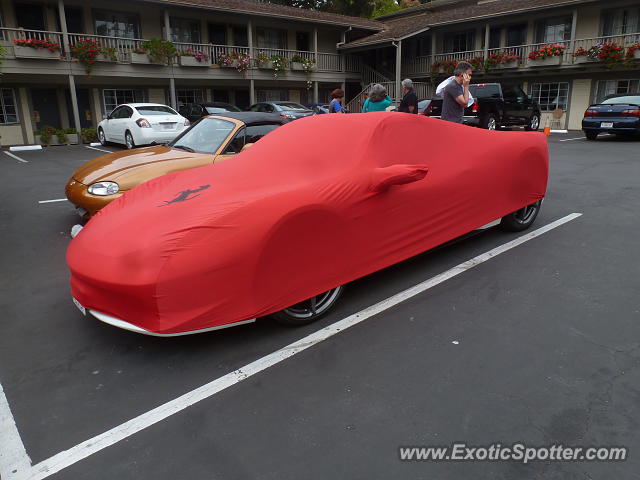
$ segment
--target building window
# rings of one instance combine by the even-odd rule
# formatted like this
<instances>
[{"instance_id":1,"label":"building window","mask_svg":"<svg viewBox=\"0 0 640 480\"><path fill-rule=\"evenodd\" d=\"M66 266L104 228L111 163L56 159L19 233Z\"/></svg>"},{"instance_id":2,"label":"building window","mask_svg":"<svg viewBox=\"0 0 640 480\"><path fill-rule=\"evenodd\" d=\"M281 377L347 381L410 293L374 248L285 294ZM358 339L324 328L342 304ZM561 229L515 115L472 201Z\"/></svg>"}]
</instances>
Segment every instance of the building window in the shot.
<instances>
[{"instance_id":1,"label":"building window","mask_svg":"<svg viewBox=\"0 0 640 480\"><path fill-rule=\"evenodd\" d=\"M536 22L536 43L555 43L570 40L571 36L572 22L572 17L556 17Z\"/></svg>"},{"instance_id":2,"label":"building window","mask_svg":"<svg viewBox=\"0 0 640 480\"><path fill-rule=\"evenodd\" d=\"M526 38L527 24L519 24L517 25L511 25L507 27L506 32L506 46L520 46L526 44Z\"/></svg>"},{"instance_id":3,"label":"building window","mask_svg":"<svg viewBox=\"0 0 640 480\"><path fill-rule=\"evenodd\" d=\"M247 27L237 25L232 27L233 39L233 46L246 47L248 46L248 36Z\"/></svg>"},{"instance_id":4,"label":"building window","mask_svg":"<svg viewBox=\"0 0 640 480\"><path fill-rule=\"evenodd\" d=\"M10 88L2 88L0 91L0 104L1 108L0 115L0 124L4 125L11 124L17 124L19 121L16 106L16 99L14 89Z\"/></svg>"},{"instance_id":5,"label":"building window","mask_svg":"<svg viewBox=\"0 0 640 480\"><path fill-rule=\"evenodd\" d=\"M227 38L227 29L226 25L222 24L209 23L208 26L209 39L209 43L215 45L226 45L227 43L226 36Z\"/></svg>"},{"instance_id":6,"label":"building window","mask_svg":"<svg viewBox=\"0 0 640 480\"><path fill-rule=\"evenodd\" d=\"M287 30L264 28L260 27L256 29L257 35L257 48L283 49L287 49Z\"/></svg>"},{"instance_id":7,"label":"building window","mask_svg":"<svg viewBox=\"0 0 640 480\"><path fill-rule=\"evenodd\" d=\"M32 30L46 30L45 13L43 5L39 4L27 4L17 3L14 7L17 27Z\"/></svg>"},{"instance_id":8,"label":"building window","mask_svg":"<svg viewBox=\"0 0 640 480\"><path fill-rule=\"evenodd\" d=\"M636 79L632 79L628 80L608 80L598 81L596 99L596 103L602 102L607 96L617 94L623 94L640 93L640 80Z\"/></svg>"},{"instance_id":9,"label":"building window","mask_svg":"<svg viewBox=\"0 0 640 480\"><path fill-rule=\"evenodd\" d=\"M603 36L621 35L640 32L640 7L631 7L633 8L628 8L604 11L603 14Z\"/></svg>"},{"instance_id":10,"label":"building window","mask_svg":"<svg viewBox=\"0 0 640 480\"><path fill-rule=\"evenodd\" d=\"M119 105L129 103L144 102L144 92L141 90L135 89L103 89L103 99L105 112L109 113L110 112Z\"/></svg>"},{"instance_id":11,"label":"building window","mask_svg":"<svg viewBox=\"0 0 640 480\"><path fill-rule=\"evenodd\" d=\"M288 101L288 90L282 89L256 89L256 98L257 102L280 101Z\"/></svg>"},{"instance_id":12,"label":"building window","mask_svg":"<svg viewBox=\"0 0 640 480\"><path fill-rule=\"evenodd\" d=\"M296 50L301 51L310 51L310 36L308 32L296 32Z\"/></svg>"},{"instance_id":13,"label":"building window","mask_svg":"<svg viewBox=\"0 0 640 480\"><path fill-rule=\"evenodd\" d=\"M97 35L126 38L139 38L139 24L137 15L128 13L111 11L95 11L94 15L95 31Z\"/></svg>"},{"instance_id":14,"label":"building window","mask_svg":"<svg viewBox=\"0 0 640 480\"><path fill-rule=\"evenodd\" d=\"M489 40L489 48L491 49L495 49L500 48L501 44L501 27L491 27L490 29Z\"/></svg>"},{"instance_id":15,"label":"building window","mask_svg":"<svg viewBox=\"0 0 640 480\"><path fill-rule=\"evenodd\" d=\"M531 89L532 99L537 102L540 106L541 111L545 111L549 112L559 108L565 111L567 110L569 83L567 82L561 82L557 83L531 83Z\"/></svg>"},{"instance_id":16,"label":"building window","mask_svg":"<svg viewBox=\"0 0 640 480\"><path fill-rule=\"evenodd\" d=\"M200 43L200 21L175 18L170 18L171 38L172 41L178 43Z\"/></svg>"},{"instance_id":17,"label":"building window","mask_svg":"<svg viewBox=\"0 0 640 480\"><path fill-rule=\"evenodd\" d=\"M176 99L179 106L187 104L202 103L204 100L203 89L176 89Z\"/></svg>"},{"instance_id":18,"label":"building window","mask_svg":"<svg viewBox=\"0 0 640 480\"><path fill-rule=\"evenodd\" d=\"M465 52L474 50L475 38L475 31L471 30L465 32L449 33L444 35L444 53Z\"/></svg>"}]
</instances>

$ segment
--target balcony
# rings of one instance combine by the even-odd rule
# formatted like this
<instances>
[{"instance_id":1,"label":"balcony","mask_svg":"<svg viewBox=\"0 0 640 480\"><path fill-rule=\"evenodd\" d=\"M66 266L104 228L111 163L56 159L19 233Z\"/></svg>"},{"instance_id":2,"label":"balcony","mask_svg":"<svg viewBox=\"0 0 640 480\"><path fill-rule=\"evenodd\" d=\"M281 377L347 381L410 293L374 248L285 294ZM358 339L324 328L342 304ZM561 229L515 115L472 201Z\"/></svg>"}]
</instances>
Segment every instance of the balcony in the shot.
<instances>
[{"instance_id":1,"label":"balcony","mask_svg":"<svg viewBox=\"0 0 640 480\"><path fill-rule=\"evenodd\" d=\"M286 59L287 69L295 69L301 58L307 64L306 72L339 73L359 74L361 66L358 57L330 53L237 46L189 43L174 43L180 57L173 63L183 69L191 67L199 67L218 68L225 63L221 60L226 56L250 58L248 69L256 71L264 67L264 62L258 63L258 57L271 60L275 57ZM73 57L65 52L64 34L60 32L30 30L7 28L0 28L0 41L8 51L6 58L12 58L11 51L16 59L50 59L67 62L74 61ZM140 64L155 65L143 51L144 39L138 39L80 34L68 34L68 41L71 48L83 39L95 42L101 52L95 60L100 64ZM232 68L228 68L229 74L239 76L245 72ZM38 44L45 48L32 48L29 44ZM24 44L18 46L15 41ZM184 57L196 59L190 61Z\"/></svg>"},{"instance_id":2,"label":"balcony","mask_svg":"<svg viewBox=\"0 0 640 480\"><path fill-rule=\"evenodd\" d=\"M631 34L583 39L553 43L560 46L562 51L559 55L538 59L532 59L528 56L547 44L535 44L497 48L486 51L480 50L423 56L403 61L403 71L408 75L418 76L423 75L434 75L451 73L455 64L460 61L467 61L474 65L474 69L482 72L491 73L512 71L516 69L535 69L545 67L583 67L591 65L597 65L609 67L617 64L623 66L629 63L637 66L640 59L640 49L636 50L629 55L629 47L640 44L640 32ZM608 52L601 49L608 44Z\"/></svg>"}]
</instances>

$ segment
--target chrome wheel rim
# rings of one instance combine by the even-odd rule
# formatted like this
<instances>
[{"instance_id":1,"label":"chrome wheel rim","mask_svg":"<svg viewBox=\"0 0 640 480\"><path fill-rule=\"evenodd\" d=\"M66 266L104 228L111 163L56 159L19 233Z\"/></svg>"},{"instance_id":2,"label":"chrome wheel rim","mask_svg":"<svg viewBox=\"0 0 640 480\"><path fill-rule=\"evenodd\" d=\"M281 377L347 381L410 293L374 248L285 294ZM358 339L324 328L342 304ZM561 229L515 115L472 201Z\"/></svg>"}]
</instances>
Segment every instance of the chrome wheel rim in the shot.
<instances>
[{"instance_id":1,"label":"chrome wheel rim","mask_svg":"<svg viewBox=\"0 0 640 480\"><path fill-rule=\"evenodd\" d=\"M130 134L129 133L126 137L126 145L128 149L132 149L133 147L133 140Z\"/></svg>"},{"instance_id":2,"label":"chrome wheel rim","mask_svg":"<svg viewBox=\"0 0 640 480\"><path fill-rule=\"evenodd\" d=\"M490 118L488 122L488 130L496 130L496 122L495 118Z\"/></svg>"},{"instance_id":3,"label":"chrome wheel rim","mask_svg":"<svg viewBox=\"0 0 640 480\"><path fill-rule=\"evenodd\" d=\"M540 206L540 202L536 202L519 210L514 213L513 217L515 221L521 224L526 224L530 222Z\"/></svg>"},{"instance_id":4,"label":"chrome wheel rim","mask_svg":"<svg viewBox=\"0 0 640 480\"><path fill-rule=\"evenodd\" d=\"M106 144L106 138L103 130L101 129L99 132L99 139L100 143L104 145L105 142Z\"/></svg>"},{"instance_id":5,"label":"chrome wheel rim","mask_svg":"<svg viewBox=\"0 0 640 480\"><path fill-rule=\"evenodd\" d=\"M306 319L320 315L327 311L333 304L342 291L343 287L340 286L320 294L283 310L284 313L294 318L301 319Z\"/></svg>"},{"instance_id":6,"label":"chrome wheel rim","mask_svg":"<svg viewBox=\"0 0 640 480\"><path fill-rule=\"evenodd\" d=\"M539 126L539 118L536 116L535 115L532 119L531 124L531 129L533 130L537 130Z\"/></svg>"}]
</instances>

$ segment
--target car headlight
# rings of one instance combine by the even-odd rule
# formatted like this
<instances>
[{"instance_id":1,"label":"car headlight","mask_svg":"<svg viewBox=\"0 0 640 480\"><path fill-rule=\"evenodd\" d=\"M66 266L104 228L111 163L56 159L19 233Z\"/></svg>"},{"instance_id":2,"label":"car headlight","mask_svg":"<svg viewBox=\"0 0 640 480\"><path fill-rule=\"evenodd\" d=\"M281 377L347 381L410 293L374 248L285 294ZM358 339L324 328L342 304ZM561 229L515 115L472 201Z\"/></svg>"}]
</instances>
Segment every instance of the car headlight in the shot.
<instances>
[{"instance_id":1,"label":"car headlight","mask_svg":"<svg viewBox=\"0 0 640 480\"><path fill-rule=\"evenodd\" d=\"M93 184L88 187L88 191L90 194L102 196L111 195L115 194L119 192L119 187L117 183L113 182L106 181L104 182L98 182Z\"/></svg>"}]
</instances>

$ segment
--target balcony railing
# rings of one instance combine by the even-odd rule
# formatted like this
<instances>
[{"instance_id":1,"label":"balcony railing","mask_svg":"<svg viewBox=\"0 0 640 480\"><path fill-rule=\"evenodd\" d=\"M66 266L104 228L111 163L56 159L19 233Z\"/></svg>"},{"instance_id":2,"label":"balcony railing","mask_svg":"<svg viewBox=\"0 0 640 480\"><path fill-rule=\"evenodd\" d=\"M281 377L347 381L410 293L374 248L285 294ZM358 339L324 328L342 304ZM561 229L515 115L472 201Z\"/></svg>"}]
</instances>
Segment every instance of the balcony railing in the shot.
<instances>
[{"instance_id":1,"label":"balcony railing","mask_svg":"<svg viewBox=\"0 0 640 480\"><path fill-rule=\"evenodd\" d=\"M294 56L315 61L314 70L321 72L339 72L360 73L360 58L351 56L329 53L317 53L305 51L253 47L253 60L260 54L270 57L281 56L292 62ZM91 40L107 53L102 60L113 59L119 63L131 63L131 53L142 47L145 40L120 37L114 37L84 34L68 34L68 41L71 48L82 40ZM208 57L207 64L214 65L220 61L221 55L236 53L251 55L251 48L244 46L237 46L189 43L174 43L178 52L201 52ZM60 51L64 53L64 35L60 32L38 31L8 28L0 28L0 39L7 45L12 45L14 40L23 39L46 40L60 45ZM62 55L62 60L70 60L72 55ZM252 61L251 68L257 68L256 62Z\"/></svg>"},{"instance_id":2,"label":"balcony railing","mask_svg":"<svg viewBox=\"0 0 640 480\"><path fill-rule=\"evenodd\" d=\"M640 42L640 32L622 35L604 36L584 39L580 39L551 43L564 46L566 50L557 59L558 66L563 66L586 63L580 56L574 58L574 53L581 48L586 51L597 45L614 43L623 48L625 56L628 47ZM486 60L484 50L472 50L474 51L458 52L425 56L403 60L403 71L410 75L431 74L432 68L438 73L437 66L442 64L442 62L478 59ZM525 45L503 47L487 50L488 57L494 54L506 54L518 57L518 61L511 63L509 67L525 67L536 68L540 63L529 61L528 54L550 43L538 43ZM493 67L497 69L504 68L504 64ZM594 63L599 62L595 58Z\"/></svg>"}]
</instances>

